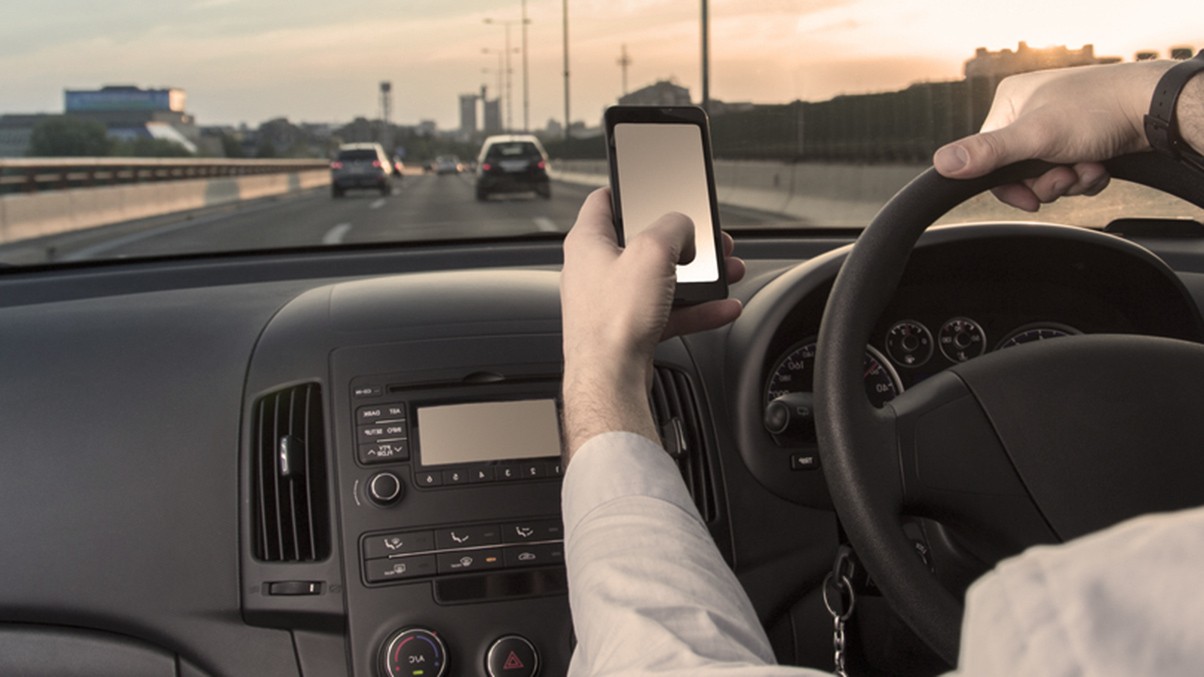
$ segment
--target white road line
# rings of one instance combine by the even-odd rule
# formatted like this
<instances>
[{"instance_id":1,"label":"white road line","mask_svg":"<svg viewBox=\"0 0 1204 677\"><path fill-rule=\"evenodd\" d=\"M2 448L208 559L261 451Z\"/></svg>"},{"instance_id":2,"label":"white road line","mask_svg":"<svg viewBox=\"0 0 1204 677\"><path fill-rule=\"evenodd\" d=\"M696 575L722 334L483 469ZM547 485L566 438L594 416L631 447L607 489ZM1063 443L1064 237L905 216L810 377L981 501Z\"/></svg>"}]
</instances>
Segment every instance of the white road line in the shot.
<instances>
[{"instance_id":1,"label":"white road line","mask_svg":"<svg viewBox=\"0 0 1204 677\"><path fill-rule=\"evenodd\" d=\"M559 228L550 218L544 217L535 217L533 220L538 230L542 232L559 232Z\"/></svg>"},{"instance_id":2,"label":"white road line","mask_svg":"<svg viewBox=\"0 0 1204 677\"><path fill-rule=\"evenodd\" d=\"M62 257L60 261L81 261L91 259L110 251L119 249L131 244L193 227L279 207L280 203L274 199L268 199L261 204L246 207L236 205L234 210L221 210L216 213L195 217L183 215L184 220L148 230L135 232L115 239L103 241L98 244L77 250L70 254ZM179 216L170 214L164 216Z\"/></svg>"},{"instance_id":3,"label":"white road line","mask_svg":"<svg viewBox=\"0 0 1204 677\"><path fill-rule=\"evenodd\" d=\"M328 245L333 245L342 243L346 235L352 229L352 224L348 223L340 223L335 226L323 236L322 243Z\"/></svg>"},{"instance_id":4,"label":"white road line","mask_svg":"<svg viewBox=\"0 0 1204 677\"><path fill-rule=\"evenodd\" d=\"M370 204L369 207L371 209L378 209L385 205L387 199L383 198L379 198Z\"/></svg>"}]
</instances>

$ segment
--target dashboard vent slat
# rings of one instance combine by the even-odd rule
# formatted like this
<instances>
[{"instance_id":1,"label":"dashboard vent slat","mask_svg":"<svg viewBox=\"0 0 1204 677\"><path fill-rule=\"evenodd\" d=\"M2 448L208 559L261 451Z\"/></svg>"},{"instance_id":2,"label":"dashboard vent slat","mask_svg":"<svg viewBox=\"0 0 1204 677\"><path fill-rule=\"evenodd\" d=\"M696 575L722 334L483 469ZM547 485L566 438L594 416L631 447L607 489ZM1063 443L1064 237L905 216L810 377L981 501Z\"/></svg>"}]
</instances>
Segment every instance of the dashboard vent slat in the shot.
<instances>
[{"instance_id":1,"label":"dashboard vent slat","mask_svg":"<svg viewBox=\"0 0 1204 677\"><path fill-rule=\"evenodd\" d=\"M255 558L263 561L282 562L318 561L329 557L331 544L328 516L327 477L325 454L325 436L321 390L319 384L305 384L266 395L255 404L254 411L251 470L252 474L253 545Z\"/></svg>"},{"instance_id":2,"label":"dashboard vent slat","mask_svg":"<svg viewBox=\"0 0 1204 677\"><path fill-rule=\"evenodd\" d=\"M676 461L688 489L704 521L710 523L716 517L716 506L702 420L699 403L688 377L682 372L664 367L656 367L654 374L651 401L654 418L659 429L666 449Z\"/></svg>"}]
</instances>

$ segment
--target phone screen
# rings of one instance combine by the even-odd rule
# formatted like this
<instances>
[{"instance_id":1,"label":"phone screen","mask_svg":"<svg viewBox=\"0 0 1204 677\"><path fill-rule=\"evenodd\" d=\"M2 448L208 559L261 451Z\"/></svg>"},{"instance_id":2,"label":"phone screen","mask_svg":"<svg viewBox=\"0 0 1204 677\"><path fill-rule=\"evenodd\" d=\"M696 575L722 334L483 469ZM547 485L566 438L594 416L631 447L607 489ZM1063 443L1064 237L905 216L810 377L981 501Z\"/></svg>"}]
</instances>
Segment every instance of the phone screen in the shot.
<instances>
[{"instance_id":1,"label":"phone screen","mask_svg":"<svg viewBox=\"0 0 1204 677\"><path fill-rule=\"evenodd\" d=\"M690 263L676 267L678 283L714 282L719 279L719 261L714 243L715 239L701 126L695 124L677 123L621 123L615 124L613 134L614 154L621 197L620 206L625 239L629 240L666 213L673 211L683 213L693 221L695 228L695 258Z\"/></svg>"}]
</instances>

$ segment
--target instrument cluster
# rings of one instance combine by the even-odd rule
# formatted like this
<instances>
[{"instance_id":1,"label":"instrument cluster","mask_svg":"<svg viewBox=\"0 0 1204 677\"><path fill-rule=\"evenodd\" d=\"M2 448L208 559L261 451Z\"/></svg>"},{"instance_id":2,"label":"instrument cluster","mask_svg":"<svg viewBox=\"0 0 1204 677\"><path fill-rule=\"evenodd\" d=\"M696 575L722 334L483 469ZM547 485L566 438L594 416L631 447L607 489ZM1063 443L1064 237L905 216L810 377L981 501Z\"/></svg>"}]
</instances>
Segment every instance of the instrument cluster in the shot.
<instances>
[{"instance_id":1,"label":"instrument cluster","mask_svg":"<svg viewBox=\"0 0 1204 677\"><path fill-rule=\"evenodd\" d=\"M880 407L902 393L904 389L943 369L993 351L1008 349L1022 344L1080 334L1080 330L1065 323L1050 321L1036 321L1013 324L997 338L991 336L987 328L1001 325L999 320L989 323L981 322L968 315L952 315L936 322L908 318L900 319L890 324L883 334L874 336L866 348L864 376L867 396L874 406ZM764 392L764 405L768 408L772 402L800 393L812 393L816 351L816 337L809 336L792 345L779 356L771 368Z\"/></svg>"}]
</instances>

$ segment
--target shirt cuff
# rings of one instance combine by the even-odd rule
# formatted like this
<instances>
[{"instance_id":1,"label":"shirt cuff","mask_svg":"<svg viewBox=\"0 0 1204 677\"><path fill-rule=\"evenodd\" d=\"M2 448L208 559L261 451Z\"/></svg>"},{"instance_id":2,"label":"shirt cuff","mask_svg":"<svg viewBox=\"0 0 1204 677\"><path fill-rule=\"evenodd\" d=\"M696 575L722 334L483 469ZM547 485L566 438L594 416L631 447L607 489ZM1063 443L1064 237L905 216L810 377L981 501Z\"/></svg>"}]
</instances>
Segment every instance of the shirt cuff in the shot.
<instances>
[{"instance_id":1,"label":"shirt cuff","mask_svg":"<svg viewBox=\"0 0 1204 677\"><path fill-rule=\"evenodd\" d=\"M630 496L640 496L664 500L684 510L701 524L702 520L681 478L679 469L666 451L658 444L641 435L628 432L609 432L593 436L577 450L568 466L562 488L562 509L566 538L570 535L583 518L595 509L611 501Z\"/></svg>"}]
</instances>

